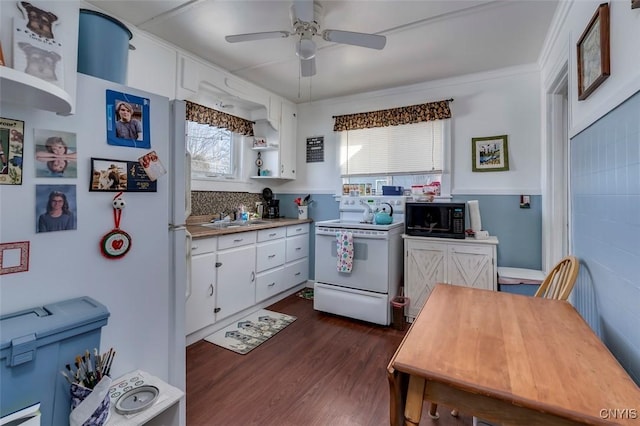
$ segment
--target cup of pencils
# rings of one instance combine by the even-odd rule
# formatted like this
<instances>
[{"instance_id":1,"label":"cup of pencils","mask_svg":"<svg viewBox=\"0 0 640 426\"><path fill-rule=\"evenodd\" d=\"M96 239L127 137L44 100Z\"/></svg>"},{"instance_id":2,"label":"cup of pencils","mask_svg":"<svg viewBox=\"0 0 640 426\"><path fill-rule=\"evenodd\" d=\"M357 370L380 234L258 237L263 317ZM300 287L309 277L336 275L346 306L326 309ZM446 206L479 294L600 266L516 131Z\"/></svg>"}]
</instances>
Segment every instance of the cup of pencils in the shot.
<instances>
[{"instance_id":1,"label":"cup of pencils","mask_svg":"<svg viewBox=\"0 0 640 426\"><path fill-rule=\"evenodd\" d=\"M106 423L109 416L110 404L109 389L111 385L110 371L115 352L112 348L101 356L96 348L93 355L87 350L85 354L76 356L74 364L66 364L66 371L60 371L70 384L71 404L71 412L69 418L70 426L100 426Z\"/></svg>"}]
</instances>

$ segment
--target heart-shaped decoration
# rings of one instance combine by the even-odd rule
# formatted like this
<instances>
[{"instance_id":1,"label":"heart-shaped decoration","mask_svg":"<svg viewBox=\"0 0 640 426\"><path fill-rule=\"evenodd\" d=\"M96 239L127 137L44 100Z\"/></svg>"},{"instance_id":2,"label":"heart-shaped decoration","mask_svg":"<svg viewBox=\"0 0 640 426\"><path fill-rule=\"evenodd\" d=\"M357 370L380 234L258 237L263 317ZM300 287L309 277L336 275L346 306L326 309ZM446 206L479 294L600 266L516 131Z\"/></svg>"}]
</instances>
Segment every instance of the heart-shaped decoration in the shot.
<instances>
[{"instance_id":1,"label":"heart-shaped decoration","mask_svg":"<svg viewBox=\"0 0 640 426\"><path fill-rule=\"evenodd\" d=\"M111 245L114 250L119 250L123 247L124 241L121 239L117 239L119 240L113 240Z\"/></svg>"}]
</instances>

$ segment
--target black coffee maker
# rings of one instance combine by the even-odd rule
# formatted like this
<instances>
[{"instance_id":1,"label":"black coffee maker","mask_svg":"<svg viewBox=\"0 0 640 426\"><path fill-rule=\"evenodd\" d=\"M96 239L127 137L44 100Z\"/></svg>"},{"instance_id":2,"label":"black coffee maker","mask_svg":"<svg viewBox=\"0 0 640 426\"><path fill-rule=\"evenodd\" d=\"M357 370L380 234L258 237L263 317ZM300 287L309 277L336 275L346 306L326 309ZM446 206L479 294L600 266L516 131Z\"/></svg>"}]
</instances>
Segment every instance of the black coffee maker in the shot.
<instances>
[{"instance_id":1,"label":"black coffee maker","mask_svg":"<svg viewBox=\"0 0 640 426\"><path fill-rule=\"evenodd\" d=\"M273 198L273 193L270 188L266 188L262 190L262 195L265 202L265 205L263 213L263 218L272 219L279 218L279 200Z\"/></svg>"}]
</instances>

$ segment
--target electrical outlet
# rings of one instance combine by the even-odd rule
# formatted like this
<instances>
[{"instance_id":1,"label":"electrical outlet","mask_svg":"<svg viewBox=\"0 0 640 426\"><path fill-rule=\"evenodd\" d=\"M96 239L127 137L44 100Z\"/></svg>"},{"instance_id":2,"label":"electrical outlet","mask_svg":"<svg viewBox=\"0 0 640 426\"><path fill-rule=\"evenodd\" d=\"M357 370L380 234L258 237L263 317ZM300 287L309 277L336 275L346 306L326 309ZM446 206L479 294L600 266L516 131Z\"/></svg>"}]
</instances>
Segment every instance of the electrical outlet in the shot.
<instances>
[{"instance_id":1,"label":"electrical outlet","mask_svg":"<svg viewBox=\"0 0 640 426\"><path fill-rule=\"evenodd\" d=\"M520 208L530 208L530 196L528 195L521 195L520 198Z\"/></svg>"}]
</instances>

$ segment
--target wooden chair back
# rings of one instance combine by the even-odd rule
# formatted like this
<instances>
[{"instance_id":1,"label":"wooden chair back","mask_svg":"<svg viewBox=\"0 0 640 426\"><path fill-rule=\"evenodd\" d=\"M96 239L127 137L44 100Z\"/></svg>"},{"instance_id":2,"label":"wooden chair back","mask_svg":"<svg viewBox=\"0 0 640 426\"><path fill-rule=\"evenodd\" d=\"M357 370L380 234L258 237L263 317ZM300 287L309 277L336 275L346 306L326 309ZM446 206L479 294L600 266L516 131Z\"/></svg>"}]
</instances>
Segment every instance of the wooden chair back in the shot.
<instances>
[{"instance_id":1,"label":"wooden chair back","mask_svg":"<svg viewBox=\"0 0 640 426\"><path fill-rule=\"evenodd\" d=\"M573 288L579 272L579 262L577 258L573 256L566 256L556 264L546 277L535 294L535 297L541 297L566 301Z\"/></svg>"}]
</instances>

